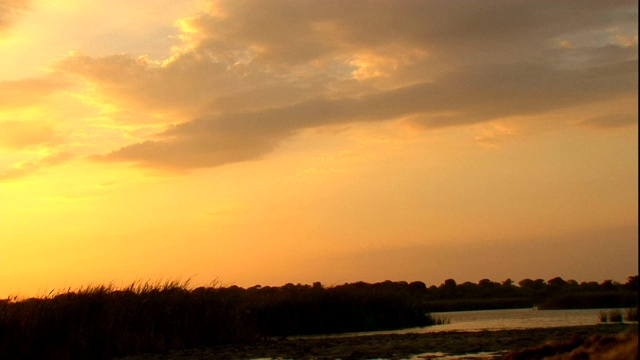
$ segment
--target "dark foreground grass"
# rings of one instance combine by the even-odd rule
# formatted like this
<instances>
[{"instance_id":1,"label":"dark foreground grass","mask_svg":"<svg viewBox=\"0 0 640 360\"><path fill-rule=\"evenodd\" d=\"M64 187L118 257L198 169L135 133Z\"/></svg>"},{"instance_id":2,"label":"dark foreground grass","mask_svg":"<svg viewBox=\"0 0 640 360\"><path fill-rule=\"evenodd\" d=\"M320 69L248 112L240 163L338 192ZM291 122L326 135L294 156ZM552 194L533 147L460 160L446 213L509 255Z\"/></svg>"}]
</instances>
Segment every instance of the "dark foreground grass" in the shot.
<instances>
[{"instance_id":1,"label":"dark foreground grass","mask_svg":"<svg viewBox=\"0 0 640 360\"><path fill-rule=\"evenodd\" d=\"M393 291L385 287L366 284L324 288L319 285L288 285L276 288L202 287L191 290L185 284L169 283L164 285L133 285L124 289L116 289L110 286L92 287L44 298L0 302L0 358L5 359L104 359L142 353L166 354L170 351L226 344L247 344L263 341L268 338L301 335L395 329L431 325L434 319L424 313L419 301L408 293Z\"/></svg>"},{"instance_id":2,"label":"dark foreground grass","mask_svg":"<svg viewBox=\"0 0 640 360\"><path fill-rule=\"evenodd\" d=\"M286 339L274 339L248 344L233 344L171 352L168 356L149 354L128 357L120 360L159 360L169 358L173 360L213 360L270 358L275 359L349 359L353 360L368 359L388 359L393 360L406 359L422 354L426 359L439 357L426 355L436 353L459 356L466 359L474 359L473 354L481 353L490 353L494 355L482 359L503 359L524 360L541 359L545 356L570 352L579 353L576 349L582 345L591 345L585 351L595 350L593 345L612 345L612 340L621 334L635 336L635 348L625 348L619 357L599 357L592 352L591 356L573 357L565 357L561 359L614 359L618 360L637 359L637 325L622 324L569 327L467 332L458 331L398 334L385 334L337 337L321 337Z\"/></svg>"},{"instance_id":3,"label":"dark foreground grass","mask_svg":"<svg viewBox=\"0 0 640 360\"><path fill-rule=\"evenodd\" d=\"M519 350L513 351L504 356L502 360L527 360L538 359L561 360L597 359L618 360L638 360L638 334L637 327L617 334L595 334L587 338L573 335L570 339L562 341L548 341L538 346Z\"/></svg>"}]
</instances>

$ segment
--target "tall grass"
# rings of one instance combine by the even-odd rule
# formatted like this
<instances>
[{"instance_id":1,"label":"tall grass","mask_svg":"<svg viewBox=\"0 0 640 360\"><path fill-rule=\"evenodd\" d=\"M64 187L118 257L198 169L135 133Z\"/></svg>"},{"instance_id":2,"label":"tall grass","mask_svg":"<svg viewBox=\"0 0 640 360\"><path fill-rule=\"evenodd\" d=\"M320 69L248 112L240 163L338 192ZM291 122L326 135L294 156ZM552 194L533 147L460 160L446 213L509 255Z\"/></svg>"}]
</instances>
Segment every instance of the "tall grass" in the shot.
<instances>
[{"instance_id":1,"label":"tall grass","mask_svg":"<svg viewBox=\"0 0 640 360\"><path fill-rule=\"evenodd\" d=\"M613 309L608 312L602 311L599 314L599 318L600 322L617 322L630 321L628 322L638 321L638 308L628 308L623 314L621 310L617 309Z\"/></svg>"},{"instance_id":2,"label":"tall grass","mask_svg":"<svg viewBox=\"0 0 640 360\"><path fill-rule=\"evenodd\" d=\"M622 322L623 318L622 314L620 310L614 309L615 310L610 310L608 316L608 321L611 322L618 322L616 323Z\"/></svg>"},{"instance_id":3,"label":"tall grass","mask_svg":"<svg viewBox=\"0 0 640 360\"><path fill-rule=\"evenodd\" d=\"M390 329L430 325L434 323L433 319L423 313L420 303L407 294L393 292L372 285L325 288L319 286L293 285L276 288L203 287L188 289L188 283L171 282L163 284L137 283L120 290L112 286L94 286L40 298L0 302L0 358L5 359L104 359L138 353L165 353L170 350L242 342L255 342L266 337Z\"/></svg>"},{"instance_id":4,"label":"tall grass","mask_svg":"<svg viewBox=\"0 0 640 360\"><path fill-rule=\"evenodd\" d=\"M598 316L600 321L601 322L606 323L608 320L608 314L606 312L602 311L600 311Z\"/></svg>"},{"instance_id":5,"label":"tall grass","mask_svg":"<svg viewBox=\"0 0 640 360\"><path fill-rule=\"evenodd\" d=\"M637 307L635 308L630 308L626 310L624 318L627 321L638 321L638 309Z\"/></svg>"},{"instance_id":6,"label":"tall grass","mask_svg":"<svg viewBox=\"0 0 640 360\"><path fill-rule=\"evenodd\" d=\"M450 317L445 316L441 316L435 315L437 316L432 316L435 325L444 325L449 324L451 323L450 318Z\"/></svg>"}]
</instances>

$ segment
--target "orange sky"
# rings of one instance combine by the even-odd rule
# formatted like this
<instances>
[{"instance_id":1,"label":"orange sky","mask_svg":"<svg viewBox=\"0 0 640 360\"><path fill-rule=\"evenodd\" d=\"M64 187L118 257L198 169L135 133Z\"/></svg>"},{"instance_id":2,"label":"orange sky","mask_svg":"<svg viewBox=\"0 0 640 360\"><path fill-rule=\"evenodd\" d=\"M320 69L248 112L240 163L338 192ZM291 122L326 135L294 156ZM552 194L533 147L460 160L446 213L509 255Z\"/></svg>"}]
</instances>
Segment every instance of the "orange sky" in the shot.
<instances>
[{"instance_id":1,"label":"orange sky","mask_svg":"<svg viewBox=\"0 0 640 360\"><path fill-rule=\"evenodd\" d=\"M582 281L611 279L622 282L638 270L638 4L633 1L401 1L283 0L257 1L0 0L0 297L36 295L91 284L186 279L197 285L214 281L242 286L321 282L331 285L357 281L412 280L438 285L448 278L465 281L560 277Z\"/></svg>"}]
</instances>

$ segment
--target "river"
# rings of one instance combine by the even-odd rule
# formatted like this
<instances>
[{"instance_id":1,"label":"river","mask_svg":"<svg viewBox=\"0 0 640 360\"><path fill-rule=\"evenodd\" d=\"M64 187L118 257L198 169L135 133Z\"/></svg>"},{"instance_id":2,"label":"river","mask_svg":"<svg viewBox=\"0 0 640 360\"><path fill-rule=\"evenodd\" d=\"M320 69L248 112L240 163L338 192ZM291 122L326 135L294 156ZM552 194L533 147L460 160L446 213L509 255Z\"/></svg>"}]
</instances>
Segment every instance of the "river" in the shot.
<instances>
[{"instance_id":1,"label":"river","mask_svg":"<svg viewBox=\"0 0 640 360\"><path fill-rule=\"evenodd\" d=\"M531 308L525 309L485 310L432 313L435 318L447 319L450 323L441 325L384 331L364 332L330 335L321 335L321 337L338 337L359 335L418 333L456 331L508 330L573 326L594 325L600 324L599 313L604 312L609 313L612 309L590 309L568 310L539 310ZM618 309L623 314L627 309ZM308 338L317 336L304 336Z\"/></svg>"},{"instance_id":2,"label":"river","mask_svg":"<svg viewBox=\"0 0 640 360\"><path fill-rule=\"evenodd\" d=\"M387 334L420 333L458 331L508 330L592 325L600 324L600 313L604 312L608 313L612 310L618 310L624 315L626 309L590 309L568 310L539 310L532 308L525 309L492 310L431 313L434 317L449 320L447 324L416 328L408 328L399 330L355 333L335 335L329 337L336 337L360 335ZM500 358L499 352L482 352L470 354L450 356L440 352L433 352L414 355L408 359L416 360L428 358L443 360L477 359L475 360Z\"/></svg>"},{"instance_id":3,"label":"river","mask_svg":"<svg viewBox=\"0 0 640 360\"><path fill-rule=\"evenodd\" d=\"M444 331L466 331L499 330L542 328L572 326L595 325L600 323L600 319L599 315L602 311L608 313L611 309L590 309L568 310L547 310L525 309L510 309L505 310L466 311L441 313L432 313L434 317L449 319L451 323L447 324L429 327L419 329L419 332ZM624 314L625 309L619 309Z\"/></svg>"}]
</instances>

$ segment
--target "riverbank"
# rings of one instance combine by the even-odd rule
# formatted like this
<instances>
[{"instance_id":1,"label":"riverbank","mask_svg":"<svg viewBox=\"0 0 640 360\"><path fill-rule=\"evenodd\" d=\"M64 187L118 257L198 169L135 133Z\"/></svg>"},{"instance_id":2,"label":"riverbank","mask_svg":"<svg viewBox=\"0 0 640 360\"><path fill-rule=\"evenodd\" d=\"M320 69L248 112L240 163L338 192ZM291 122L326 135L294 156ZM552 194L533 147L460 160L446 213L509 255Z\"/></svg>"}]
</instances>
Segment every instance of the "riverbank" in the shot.
<instances>
[{"instance_id":1,"label":"riverbank","mask_svg":"<svg viewBox=\"0 0 640 360\"><path fill-rule=\"evenodd\" d=\"M274 339L250 344L217 346L208 348L173 351L167 354L151 354L125 357L120 360L152 360L161 359L184 360L252 359L407 359L420 354L433 353L440 353L448 355L458 355L485 352L495 353L495 359L511 351L535 347L547 342L562 342L578 338L586 340L596 335L604 336L617 334L627 331L637 331L637 324L608 324L601 325L536 329L463 332L459 331L423 333L371 335L364 335L349 337L326 338Z\"/></svg>"}]
</instances>

